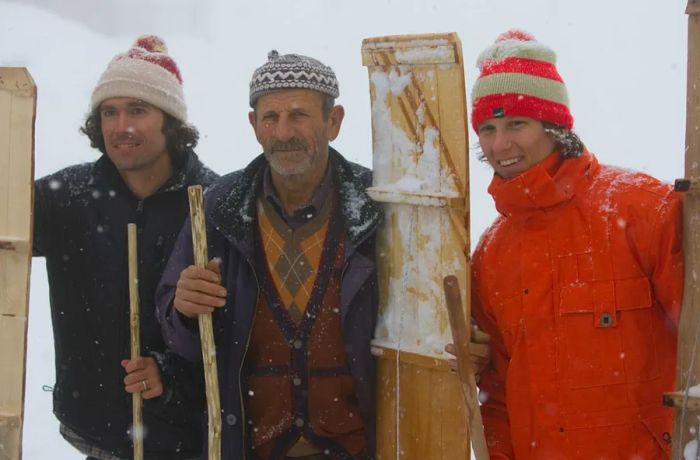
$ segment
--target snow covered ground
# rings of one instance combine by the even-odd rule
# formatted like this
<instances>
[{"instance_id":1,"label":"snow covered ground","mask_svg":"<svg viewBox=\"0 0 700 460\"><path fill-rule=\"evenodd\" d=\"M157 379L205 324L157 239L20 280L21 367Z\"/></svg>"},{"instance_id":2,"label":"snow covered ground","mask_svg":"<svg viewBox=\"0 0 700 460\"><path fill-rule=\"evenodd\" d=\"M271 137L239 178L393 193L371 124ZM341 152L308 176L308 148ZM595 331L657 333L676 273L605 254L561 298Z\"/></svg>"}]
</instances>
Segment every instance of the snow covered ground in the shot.
<instances>
[{"instance_id":1,"label":"snow covered ground","mask_svg":"<svg viewBox=\"0 0 700 460\"><path fill-rule=\"evenodd\" d=\"M89 97L99 76L113 55L125 51L139 34L154 33L164 37L183 74L191 121L199 127L202 137L197 153L217 172L224 173L243 166L260 151L247 121L248 80L254 68L263 63L270 48L314 56L334 67L342 87L339 101L347 108L344 128L334 146L352 160L371 166L371 130L367 70L361 65L360 48L363 37L412 33L457 32L462 39L468 88L474 82L476 56L502 32L513 27L525 29L558 52L560 72L568 86L576 128L586 144L604 162L644 170L668 181L682 176L685 120L686 25L685 0L590 0L582 3L563 0L364 0L347 1L313 0L278 1L204 0L0 0L0 66L28 66L39 88L36 140L36 177L74 163L93 160L99 155L77 131L87 110ZM53 354L46 276L42 259L35 259L32 273L24 446L24 459L75 459L81 457L61 439L51 409L51 394L41 389L54 383ZM471 153L472 237L474 241L496 214L486 190L491 170Z\"/></svg>"}]
</instances>

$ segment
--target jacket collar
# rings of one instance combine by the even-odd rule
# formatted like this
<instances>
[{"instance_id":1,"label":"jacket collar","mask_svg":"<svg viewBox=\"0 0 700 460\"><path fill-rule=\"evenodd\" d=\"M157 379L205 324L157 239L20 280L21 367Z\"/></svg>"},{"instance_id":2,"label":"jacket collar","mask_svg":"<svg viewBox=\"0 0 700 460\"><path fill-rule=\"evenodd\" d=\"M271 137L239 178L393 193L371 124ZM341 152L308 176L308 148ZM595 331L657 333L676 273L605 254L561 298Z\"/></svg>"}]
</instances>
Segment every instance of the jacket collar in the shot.
<instances>
[{"instance_id":1,"label":"jacket collar","mask_svg":"<svg viewBox=\"0 0 700 460\"><path fill-rule=\"evenodd\" d=\"M544 160L516 177L507 180L495 175L488 188L488 192L492 195L498 211L505 216L524 214L529 212L548 209L562 204L572 199L576 192L583 183L589 180L591 174L599 168L598 160L585 149L581 157L564 160L559 166L559 155L556 151Z\"/></svg>"},{"instance_id":2,"label":"jacket collar","mask_svg":"<svg viewBox=\"0 0 700 460\"><path fill-rule=\"evenodd\" d=\"M194 151L190 150L182 161L174 164L174 170L173 174L166 182L155 194L180 190L191 184L198 170L199 160ZM103 154L93 165L89 181L88 182L88 187L96 187L100 185L105 185L116 186L131 193L113 163L106 154Z\"/></svg>"},{"instance_id":3,"label":"jacket collar","mask_svg":"<svg viewBox=\"0 0 700 460\"><path fill-rule=\"evenodd\" d=\"M250 163L245 169L229 174L213 185L208 192L207 213L211 221L224 236L246 253L250 255L254 246L256 209L256 200L260 192L267 163L262 153ZM350 242L356 247L374 231L383 218L383 210L366 194L365 190L371 183L371 172L364 167L347 161L337 151L329 147L329 158L333 173L343 225Z\"/></svg>"}]
</instances>

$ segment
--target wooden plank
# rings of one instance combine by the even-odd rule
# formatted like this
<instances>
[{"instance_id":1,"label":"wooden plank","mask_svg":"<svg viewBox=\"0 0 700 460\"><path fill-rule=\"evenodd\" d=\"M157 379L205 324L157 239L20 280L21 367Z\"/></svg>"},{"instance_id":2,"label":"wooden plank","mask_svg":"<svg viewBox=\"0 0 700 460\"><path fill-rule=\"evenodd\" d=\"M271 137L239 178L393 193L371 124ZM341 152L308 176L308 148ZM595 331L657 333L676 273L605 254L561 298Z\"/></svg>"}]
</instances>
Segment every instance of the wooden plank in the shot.
<instances>
[{"instance_id":1,"label":"wooden plank","mask_svg":"<svg viewBox=\"0 0 700 460\"><path fill-rule=\"evenodd\" d=\"M27 318L22 316L16 316L2 315L0 318L0 347L2 347L2 356L8 360L2 360L2 370L0 373L0 402L1 412L6 414L19 415L22 409L22 398L16 396L22 394L23 386L24 369L20 365L23 359L25 342L24 337L24 331L26 330ZM9 360L9 358L15 358L15 362Z\"/></svg>"},{"instance_id":2,"label":"wooden plank","mask_svg":"<svg viewBox=\"0 0 700 460\"><path fill-rule=\"evenodd\" d=\"M385 208L386 220L377 237L379 289L380 300L378 325L373 344L379 360L378 393L378 458L411 458L422 459L467 458L469 453L465 411L459 382L446 366L443 346L452 340L443 295L442 278L451 273L468 283L468 156L465 87L460 42L455 34L425 34L371 38L363 40L362 55L369 74L372 112L374 184L367 192ZM468 314L465 296L463 311Z\"/></svg>"},{"instance_id":3,"label":"wooden plank","mask_svg":"<svg viewBox=\"0 0 700 460\"><path fill-rule=\"evenodd\" d=\"M32 228L34 123L36 104L36 87L27 69L0 67L0 243L0 328L0 362L3 368L0 377L0 458L14 460L21 459L21 440L23 415L26 354L26 341Z\"/></svg>"},{"instance_id":4,"label":"wooden plank","mask_svg":"<svg viewBox=\"0 0 700 460\"><path fill-rule=\"evenodd\" d=\"M16 414L6 414L0 413L0 460L14 460L18 458L18 454L21 450L21 434L20 430L21 424L21 417Z\"/></svg>"},{"instance_id":5,"label":"wooden plank","mask_svg":"<svg viewBox=\"0 0 700 460\"><path fill-rule=\"evenodd\" d=\"M450 371L450 368L445 359L441 357L432 357L406 351L397 351L396 349L379 345L375 342L371 349L373 356L394 362L398 361L402 364L406 364L437 371L442 372Z\"/></svg>"},{"instance_id":6,"label":"wooden plank","mask_svg":"<svg viewBox=\"0 0 700 460\"><path fill-rule=\"evenodd\" d=\"M694 396L688 396L687 400L686 400L684 392L674 392L670 393L665 393L663 397L663 404L669 407L682 408L685 404L688 409L695 411L700 411L700 397Z\"/></svg>"},{"instance_id":7,"label":"wooden plank","mask_svg":"<svg viewBox=\"0 0 700 460\"><path fill-rule=\"evenodd\" d=\"M438 194L434 193L409 192L398 190L393 188L371 187L366 190L373 200L385 203L391 203L412 205L417 206L462 208L463 204L463 197L455 195Z\"/></svg>"},{"instance_id":8,"label":"wooden plank","mask_svg":"<svg viewBox=\"0 0 700 460\"><path fill-rule=\"evenodd\" d=\"M377 453L377 460L412 459L421 460L425 459L446 460L469 458L468 434L465 423L461 418L464 414L464 403L460 396L460 383L457 375L450 371L449 367L443 359L431 360L419 355L383 348L378 358L378 373L381 377L377 398L378 427L384 427L378 434L378 441L381 445ZM400 393L395 391L397 380L402 382ZM399 425L392 422L399 416L404 421Z\"/></svg>"},{"instance_id":9,"label":"wooden plank","mask_svg":"<svg viewBox=\"0 0 700 460\"><path fill-rule=\"evenodd\" d=\"M415 34L411 35L388 36L365 39L362 46L362 57L364 66L387 65L387 59L391 60L392 65L439 64L457 64L461 58L461 46L456 38L456 34Z\"/></svg>"},{"instance_id":10,"label":"wooden plank","mask_svg":"<svg viewBox=\"0 0 700 460\"><path fill-rule=\"evenodd\" d=\"M700 182L700 94L700 2L691 0L687 4L688 24L688 49L686 127L685 181L688 185L683 204L684 223L683 228L683 247L685 259L685 276L684 295L679 326L676 384L680 394L685 393L685 389L700 384L700 353L698 353L698 334L700 330L700 285L696 280L697 271L700 267L700 194L697 187L691 186ZM684 408L682 402L674 408L673 458L682 458L686 444L698 440L700 409L695 400L691 401Z\"/></svg>"}]
</instances>

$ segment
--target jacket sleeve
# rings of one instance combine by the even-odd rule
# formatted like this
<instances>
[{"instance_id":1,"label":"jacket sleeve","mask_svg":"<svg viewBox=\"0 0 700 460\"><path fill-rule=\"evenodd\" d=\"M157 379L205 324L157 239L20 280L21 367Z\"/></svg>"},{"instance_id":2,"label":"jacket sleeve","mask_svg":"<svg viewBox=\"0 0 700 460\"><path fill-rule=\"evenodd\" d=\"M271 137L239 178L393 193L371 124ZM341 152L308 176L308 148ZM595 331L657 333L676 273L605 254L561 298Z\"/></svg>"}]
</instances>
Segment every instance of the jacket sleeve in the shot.
<instances>
[{"instance_id":1,"label":"jacket sleeve","mask_svg":"<svg viewBox=\"0 0 700 460\"><path fill-rule=\"evenodd\" d=\"M144 400L144 410L150 411L162 418L167 418L174 424L183 425L192 420L195 413L203 414L206 403L203 374L201 363L190 363L170 350L163 353L153 351L148 354L156 360L160 373L163 386L163 393L160 397Z\"/></svg>"},{"instance_id":2,"label":"jacket sleeve","mask_svg":"<svg viewBox=\"0 0 700 460\"><path fill-rule=\"evenodd\" d=\"M479 328L488 333L491 337L490 343L491 349L491 363L481 372L479 383L482 419L484 426L485 436L491 460L510 460L514 459L510 430L509 418L506 403L505 390L507 370L510 359L507 352L501 335L494 319L488 312L487 306L483 303L480 295L479 270L474 263L472 271L472 301L471 308L472 314Z\"/></svg>"},{"instance_id":3,"label":"jacket sleeve","mask_svg":"<svg viewBox=\"0 0 700 460\"><path fill-rule=\"evenodd\" d=\"M651 280L653 287L654 296L666 313L676 326L678 325L683 294L684 272L684 262L682 250L682 233L683 229L682 216L682 194L671 192L659 213L654 219L654 230L652 244L652 267Z\"/></svg>"},{"instance_id":4,"label":"jacket sleeve","mask_svg":"<svg viewBox=\"0 0 700 460\"><path fill-rule=\"evenodd\" d=\"M200 348L200 341L197 327L192 327L187 318L178 313L173 304L177 284L181 272L193 263L192 239L190 218L187 218L182 228L156 291L156 313L166 345L177 354L191 362L198 362L202 360Z\"/></svg>"}]
</instances>

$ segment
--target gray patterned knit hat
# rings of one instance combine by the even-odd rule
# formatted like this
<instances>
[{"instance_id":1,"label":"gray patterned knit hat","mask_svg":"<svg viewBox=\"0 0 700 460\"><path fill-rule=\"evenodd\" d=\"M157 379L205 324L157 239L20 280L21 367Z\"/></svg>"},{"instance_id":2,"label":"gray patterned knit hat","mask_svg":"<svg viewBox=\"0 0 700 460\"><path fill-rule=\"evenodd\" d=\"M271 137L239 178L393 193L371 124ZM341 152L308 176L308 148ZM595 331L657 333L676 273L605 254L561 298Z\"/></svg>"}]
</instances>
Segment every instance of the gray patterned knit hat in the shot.
<instances>
[{"instance_id":1,"label":"gray patterned knit hat","mask_svg":"<svg viewBox=\"0 0 700 460\"><path fill-rule=\"evenodd\" d=\"M270 92L287 89L308 89L317 91L335 98L339 97L339 89L336 75L330 67L313 58L301 55L293 54L280 55L275 49L268 53L268 61L254 71L250 84L249 103L253 108L259 96Z\"/></svg>"}]
</instances>

